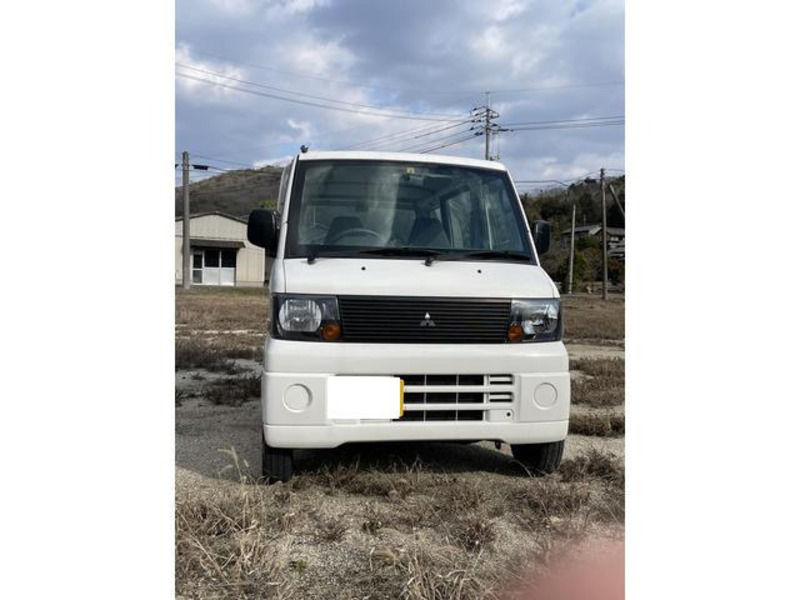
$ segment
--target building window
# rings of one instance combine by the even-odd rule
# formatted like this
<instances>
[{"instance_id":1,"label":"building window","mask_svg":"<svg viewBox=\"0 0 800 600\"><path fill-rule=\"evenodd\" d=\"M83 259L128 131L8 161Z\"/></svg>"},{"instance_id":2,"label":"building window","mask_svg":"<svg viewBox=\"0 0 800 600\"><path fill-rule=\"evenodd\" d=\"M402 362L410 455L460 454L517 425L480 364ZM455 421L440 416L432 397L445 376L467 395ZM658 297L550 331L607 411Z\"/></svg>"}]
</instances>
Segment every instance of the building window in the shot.
<instances>
[{"instance_id":1,"label":"building window","mask_svg":"<svg viewBox=\"0 0 800 600\"><path fill-rule=\"evenodd\" d=\"M219 255L220 253L218 249L204 249L204 267L209 268L219 268Z\"/></svg>"},{"instance_id":2,"label":"building window","mask_svg":"<svg viewBox=\"0 0 800 600\"><path fill-rule=\"evenodd\" d=\"M193 283L204 285L217 285L230 286L235 285L235 273L237 250L228 248L223 249L215 248L195 248L193 252L192 275Z\"/></svg>"},{"instance_id":3,"label":"building window","mask_svg":"<svg viewBox=\"0 0 800 600\"><path fill-rule=\"evenodd\" d=\"M203 256L202 252L198 251L194 251L192 255L192 282L196 284L203 284Z\"/></svg>"},{"instance_id":4,"label":"building window","mask_svg":"<svg viewBox=\"0 0 800 600\"><path fill-rule=\"evenodd\" d=\"M221 252L221 268L236 268L236 249L223 249Z\"/></svg>"}]
</instances>

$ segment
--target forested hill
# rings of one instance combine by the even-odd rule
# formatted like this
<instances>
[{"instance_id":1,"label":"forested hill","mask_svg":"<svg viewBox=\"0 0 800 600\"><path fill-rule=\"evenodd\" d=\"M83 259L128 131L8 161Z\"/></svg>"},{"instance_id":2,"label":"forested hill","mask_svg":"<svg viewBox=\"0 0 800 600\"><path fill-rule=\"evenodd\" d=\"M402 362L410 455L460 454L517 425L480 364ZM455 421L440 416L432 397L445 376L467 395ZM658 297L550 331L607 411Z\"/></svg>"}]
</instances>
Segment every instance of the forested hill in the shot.
<instances>
[{"instance_id":1,"label":"forested hill","mask_svg":"<svg viewBox=\"0 0 800 600\"><path fill-rule=\"evenodd\" d=\"M190 184L191 213L219 211L236 216L247 216L252 209L262 207L275 207L282 168L267 166L257 169L233 170ZM175 192L175 216L182 215L181 187L177 186Z\"/></svg>"},{"instance_id":2,"label":"forested hill","mask_svg":"<svg viewBox=\"0 0 800 600\"><path fill-rule=\"evenodd\" d=\"M602 222L601 196L598 181L577 183L569 189L560 187L521 196L528 221L543 219L551 223L551 247L549 252L542 256L542 265L556 282L562 284L562 290L566 288L569 252L566 238L562 237L562 232L570 227L573 202L576 208L576 226L596 224ZM602 244L599 236L577 238L573 278L576 290L582 291L583 282L595 282L602 279ZM606 191L607 223L609 227L625 228L625 221L608 187ZM624 284L624 262L610 258L608 265L609 277L612 283ZM625 205L625 177L608 178L607 183L614 187L624 211Z\"/></svg>"},{"instance_id":3,"label":"forested hill","mask_svg":"<svg viewBox=\"0 0 800 600\"><path fill-rule=\"evenodd\" d=\"M576 226L600 223L602 219L600 186L596 181L574 184L569 190L564 187L557 187L531 194L522 194L522 200L528 220L542 219L550 222L554 234L570 227L573 201L576 205ZM608 226L624 228L624 219L607 187L606 191L607 219ZM625 176L607 178L607 186L612 185L624 209L625 205Z\"/></svg>"}]
</instances>

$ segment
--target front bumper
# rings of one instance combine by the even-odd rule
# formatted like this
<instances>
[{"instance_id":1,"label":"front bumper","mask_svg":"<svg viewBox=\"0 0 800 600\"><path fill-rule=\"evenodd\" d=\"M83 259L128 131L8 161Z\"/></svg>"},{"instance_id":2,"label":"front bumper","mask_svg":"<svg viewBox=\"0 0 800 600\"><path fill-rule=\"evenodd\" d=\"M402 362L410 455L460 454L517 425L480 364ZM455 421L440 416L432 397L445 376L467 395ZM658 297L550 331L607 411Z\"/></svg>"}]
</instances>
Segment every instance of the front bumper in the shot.
<instances>
[{"instance_id":1,"label":"front bumper","mask_svg":"<svg viewBox=\"0 0 800 600\"><path fill-rule=\"evenodd\" d=\"M495 345L330 344L267 339L265 350L265 368L262 380L262 416L265 439L270 446L289 448L330 448L351 442L448 440L495 440L513 444L540 443L563 440L567 434L570 398L570 382L566 349L561 342L531 344ZM326 417L326 379L338 375L426 375L424 384L406 385L406 414L417 418L399 421L331 420ZM466 381L467 385L441 385L431 383L436 375L459 376L457 382ZM412 394L416 396L417 402L409 403Z\"/></svg>"},{"instance_id":2,"label":"front bumper","mask_svg":"<svg viewBox=\"0 0 800 600\"><path fill-rule=\"evenodd\" d=\"M549 422L521 423L463 423L443 422L419 424L406 423L336 424L317 426L300 426L262 425L267 445L278 448L334 448L346 443L366 442L496 440L511 444L523 444L553 442L567 438L568 420Z\"/></svg>"}]
</instances>

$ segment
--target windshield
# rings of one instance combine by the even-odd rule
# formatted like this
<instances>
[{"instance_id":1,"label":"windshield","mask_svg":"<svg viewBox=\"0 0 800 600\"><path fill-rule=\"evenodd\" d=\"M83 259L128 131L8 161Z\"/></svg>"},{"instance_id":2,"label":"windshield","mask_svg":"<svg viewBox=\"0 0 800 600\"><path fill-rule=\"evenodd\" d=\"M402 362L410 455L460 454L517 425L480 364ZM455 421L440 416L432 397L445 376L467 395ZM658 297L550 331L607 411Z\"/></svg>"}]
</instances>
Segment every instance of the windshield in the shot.
<instances>
[{"instance_id":1,"label":"windshield","mask_svg":"<svg viewBox=\"0 0 800 600\"><path fill-rule=\"evenodd\" d=\"M346 254L396 248L409 255L429 253L466 253L487 250L486 258L505 253L521 253L533 259L521 211L505 172L448 165L368 161L300 161L297 166L289 212L286 257Z\"/></svg>"}]
</instances>

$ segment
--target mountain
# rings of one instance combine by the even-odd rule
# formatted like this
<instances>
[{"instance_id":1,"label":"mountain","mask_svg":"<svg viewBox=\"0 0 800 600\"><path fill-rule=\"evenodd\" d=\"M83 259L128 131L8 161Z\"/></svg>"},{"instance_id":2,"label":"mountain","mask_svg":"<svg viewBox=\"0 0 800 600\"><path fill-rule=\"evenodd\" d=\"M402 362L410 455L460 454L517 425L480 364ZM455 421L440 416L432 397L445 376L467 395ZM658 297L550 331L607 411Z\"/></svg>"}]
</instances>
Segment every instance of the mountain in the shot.
<instances>
[{"instance_id":1,"label":"mountain","mask_svg":"<svg viewBox=\"0 0 800 600\"><path fill-rule=\"evenodd\" d=\"M266 207L275 208L280 180L283 168L267 166L259 169L233 170L190 184L191 213L199 213L213 211L220 211L236 216L247 216L252 209ZM182 189L179 185L175 190L175 216L182 216Z\"/></svg>"}]
</instances>

